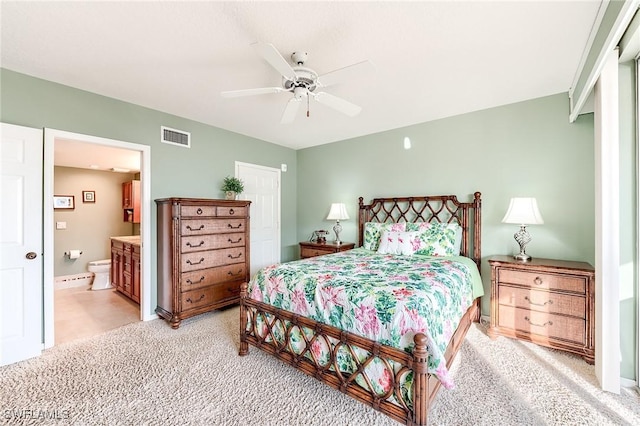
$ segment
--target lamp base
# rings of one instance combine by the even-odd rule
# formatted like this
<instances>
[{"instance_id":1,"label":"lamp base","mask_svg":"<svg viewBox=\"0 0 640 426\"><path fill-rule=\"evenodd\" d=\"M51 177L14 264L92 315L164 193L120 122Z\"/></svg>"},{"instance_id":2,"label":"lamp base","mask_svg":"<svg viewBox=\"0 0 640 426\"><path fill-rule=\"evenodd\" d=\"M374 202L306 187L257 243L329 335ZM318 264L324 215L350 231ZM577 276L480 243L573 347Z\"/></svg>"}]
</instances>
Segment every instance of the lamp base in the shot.
<instances>
[{"instance_id":1,"label":"lamp base","mask_svg":"<svg viewBox=\"0 0 640 426\"><path fill-rule=\"evenodd\" d=\"M532 257L526 254L524 254L520 253L513 256L514 258L515 259L522 262L527 262L532 260Z\"/></svg>"},{"instance_id":2,"label":"lamp base","mask_svg":"<svg viewBox=\"0 0 640 426\"><path fill-rule=\"evenodd\" d=\"M517 261L527 262L533 258L525 253L525 248L527 244L531 241L531 236L526 230L526 225L522 224L520 230L514 234L514 239L518 242L520 249L520 253L513 256Z\"/></svg>"},{"instance_id":3,"label":"lamp base","mask_svg":"<svg viewBox=\"0 0 640 426\"><path fill-rule=\"evenodd\" d=\"M336 234L336 238L334 242L336 245L340 245L342 242L340 241L339 234L342 230L342 225L341 227L340 223L338 219L336 222L336 225L333 226L334 233Z\"/></svg>"}]
</instances>

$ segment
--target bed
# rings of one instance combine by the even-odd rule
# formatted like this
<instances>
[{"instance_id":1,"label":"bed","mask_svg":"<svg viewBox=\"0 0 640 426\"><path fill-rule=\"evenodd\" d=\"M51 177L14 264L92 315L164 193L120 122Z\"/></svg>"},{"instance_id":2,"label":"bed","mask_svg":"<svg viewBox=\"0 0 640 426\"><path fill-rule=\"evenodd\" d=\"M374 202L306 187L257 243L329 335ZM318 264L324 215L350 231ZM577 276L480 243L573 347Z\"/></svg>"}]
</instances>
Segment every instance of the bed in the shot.
<instances>
[{"instance_id":1,"label":"bed","mask_svg":"<svg viewBox=\"0 0 640 426\"><path fill-rule=\"evenodd\" d=\"M481 194L476 191L471 202L460 202L455 195L387 198L375 198L368 204L359 198L358 249L271 266L256 273L250 282L241 286L240 317L240 356L248 355L249 344L259 348L309 375L407 425L426 425L430 405L441 386L453 387L448 371L472 322L479 320L482 285L479 275L481 256Z\"/></svg>"}]
</instances>

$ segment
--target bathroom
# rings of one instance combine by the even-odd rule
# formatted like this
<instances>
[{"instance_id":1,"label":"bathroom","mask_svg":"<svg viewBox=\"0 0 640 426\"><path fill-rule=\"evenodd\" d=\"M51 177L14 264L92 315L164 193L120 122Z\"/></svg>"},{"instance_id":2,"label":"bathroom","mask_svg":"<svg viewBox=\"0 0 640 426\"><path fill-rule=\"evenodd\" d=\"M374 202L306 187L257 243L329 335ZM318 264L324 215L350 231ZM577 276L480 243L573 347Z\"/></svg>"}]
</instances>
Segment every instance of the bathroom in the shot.
<instances>
[{"instance_id":1,"label":"bathroom","mask_svg":"<svg viewBox=\"0 0 640 426\"><path fill-rule=\"evenodd\" d=\"M140 319L140 305L111 287L110 265L95 265L96 261L111 260L111 237L124 237L130 242L140 236L140 218L135 223L132 210L123 210L123 183L140 181L140 152L110 147L97 146L76 141L56 140L54 150L54 221L51 225L54 229L54 323L55 345L100 333Z\"/></svg>"}]
</instances>

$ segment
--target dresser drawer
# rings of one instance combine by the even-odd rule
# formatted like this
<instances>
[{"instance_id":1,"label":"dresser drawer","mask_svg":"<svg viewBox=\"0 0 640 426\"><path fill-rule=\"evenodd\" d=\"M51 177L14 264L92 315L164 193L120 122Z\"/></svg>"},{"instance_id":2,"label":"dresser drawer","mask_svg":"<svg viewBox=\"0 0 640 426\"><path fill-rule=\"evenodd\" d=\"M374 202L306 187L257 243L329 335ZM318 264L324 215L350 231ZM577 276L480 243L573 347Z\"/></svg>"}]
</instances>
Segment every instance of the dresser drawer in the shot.
<instances>
[{"instance_id":1,"label":"dresser drawer","mask_svg":"<svg viewBox=\"0 0 640 426\"><path fill-rule=\"evenodd\" d=\"M498 326L540 336L569 341L582 345L586 342L585 338L586 334L586 324L585 320L571 317L540 312L500 305L498 312Z\"/></svg>"},{"instance_id":2,"label":"dresser drawer","mask_svg":"<svg viewBox=\"0 0 640 426\"><path fill-rule=\"evenodd\" d=\"M582 318L586 318L586 298L582 296L564 294L504 285L500 285L498 297L500 304L542 312L567 315Z\"/></svg>"},{"instance_id":3,"label":"dresser drawer","mask_svg":"<svg viewBox=\"0 0 640 426\"><path fill-rule=\"evenodd\" d=\"M222 217L243 217L247 216L247 208L243 207L235 207L217 206L217 216Z\"/></svg>"},{"instance_id":4,"label":"dresser drawer","mask_svg":"<svg viewBox=\"0 0 640 426\"><path fill-rule=\"evenodd\" d=\"M190 253L186 253L181 256L181 267L182 272L186 272L196 270L206 269L217 266L241 263L245 262L245 247L237 247L239 248L234 248L206 251Z\"/></svg>"},{"instance_id":5,"label":"dresser drawer","mask_svg":"<svg viewBox=\"0 0 640 426\"><path fill-rule=\"evenodd\" d=\"M312 248L306 247L301 247L301 252L300 256L303 258L313 257L334 253L335 251L336 250L328 249Z\"/></svg>"},{"instance_id":6,"label":"dresser drawer","mask_svg":"<svg viewBox=\"0 0 640 426\"><path fill-rule=\"evenodd\" d=\"M209 206L187 205L181 205L180 212L182 217L192 217L190 216L199 217L216 217L216 206Z\"/></svg>"},{"instance_id":7,"label":"dresser drawer","mask_svg":"<svg viewBox=\"0 0 640 426\"><path fill-rule=\"evenodd\" d=\"M504 268L498 270L498 281L502 284L506 283L526 286L537 289L544 289L566 291L582 294L586 294L586 288L587 284L585 278L581 277L565 275L559 275L540 273L533 271L527 271L513 270Z\"/></svg>"},{"instance_id":8,"label":"dresser drawer","mask_svg":"<svg viewBox=\"0 0 640 426\"><path fill-rule=\"evenodd\" d=\"M241 281L237 281L235 282L231 282L218 284L182 293L181 296L182 309L186 311L197 308L234 299L239 299Z\"/></svg>"},{"instance_id":9,"label":"dresser drawer","mask_svg":"<svg viewBox=\"0 0 640 426\"><path fill-rule=\"evenodd\" d=\"M186 272L181 274L181 291L183 292L211 285L228 281L240 280L244 280L246 276L246 269L244 263L235 264L196 271Z\"/></svg>"},{"instance_id":10,"label":"dresser drawer","mask_svg":"<svg viewBox=\"0 0 640 426\"><path fill-rule=\"evenodd\" d=\"M215 233L224 233L245 232L246 224L246 219L188 219L181 221L181 236L212 234Z\"/></svg>"},{"instance_id":11,"label":"dresser drawer","mask_svg":"<svg viewBox=\"0 0 640 426\"><path fill-rule=\"evenodd\" d=\"M183 253L215 249L235 247L245 246L246 241L244 233L233 233L229 234L213 234L198 236L187 236L181 237L181 252Z\"/></svg>"}]
</instances>

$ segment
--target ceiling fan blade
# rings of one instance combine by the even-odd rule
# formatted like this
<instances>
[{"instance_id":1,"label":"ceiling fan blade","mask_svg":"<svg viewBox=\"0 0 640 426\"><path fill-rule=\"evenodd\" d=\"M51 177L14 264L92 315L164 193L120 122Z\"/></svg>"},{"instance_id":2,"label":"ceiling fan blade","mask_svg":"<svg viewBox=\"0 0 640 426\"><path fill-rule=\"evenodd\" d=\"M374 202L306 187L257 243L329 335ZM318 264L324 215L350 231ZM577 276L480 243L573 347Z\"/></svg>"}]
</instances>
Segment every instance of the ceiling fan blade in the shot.
<instances>
[{"instance_id":1,"label":"ceiling fan blade","mask_svg":"<svg viewBox=\"0 0 640 426\"><path fill-rule=\"evenodd\" d=\"M287 124L293 122L302 101L303 100L292 97L287 104L283 113L281 120L281 124Z\"/></svg>"},{"instance_id":2,"label":"ceiling fan blade","mask_svg":"<svg viewBox=\"0 0 640 426\"><path fill-rule=\"evenodd\" d=\"M368 73L372 73L376 69L369 60L366 60L361 62L342 68L323 74L318 77L318 82L320 87L325 87L345 81L357 79L361 74Z\"/></svg>"},{"instance_id":3,"label":"ceiling fan blade","mask_svg":"<svg viewBox=\"0 0 640 426\"><path fill-rule=\"evenodd\" d=\"M273 93L277 93L282 92L287 90L281 87L264 87L266 88L244 89L243 90L225 91L221 92L221 96L227 98L239 97L246 96L266 94Z\"/></svg>"},{"instance_id":4,"label":"ceiling fan blade","mask_svg":"<svg viewBox=\"0 0 640 426\"><path fill-rule=\"evenodd\" d=\"M254 43L252 45L257 52L274 68L283 76L289 80L294 80L297 78L294 70L273 45L268 43Z\"/></svg>"},{"instance_id":5,"label":"ceiling fan blade","mask_svg":"<svg viewBox=\"0 0 640 426\"><path fill-rule=\"evenodd\" d=\"M315 100L322 104L330 107L351 117L358 115L362 109L361 107L336 96L323 92L321 92L314 95Z\"/></svg>"}]
</instances>

